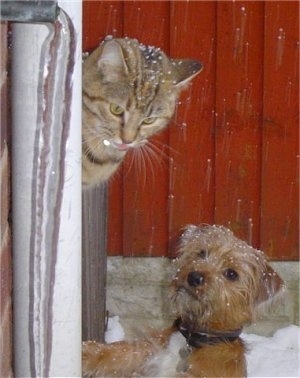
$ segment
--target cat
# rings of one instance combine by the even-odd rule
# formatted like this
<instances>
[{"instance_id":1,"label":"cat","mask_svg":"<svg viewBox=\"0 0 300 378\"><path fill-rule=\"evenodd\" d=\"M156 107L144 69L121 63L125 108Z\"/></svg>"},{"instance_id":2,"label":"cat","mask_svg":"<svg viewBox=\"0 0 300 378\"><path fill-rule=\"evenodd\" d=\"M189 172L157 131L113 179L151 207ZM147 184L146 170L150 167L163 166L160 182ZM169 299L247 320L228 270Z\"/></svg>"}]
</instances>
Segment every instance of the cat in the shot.
<instances>
[{"instance_id":1,"label":"cat","mask_svg":"<svg viewBox=\"0 0 300 378\"><path fill-rule=\"evenodd\" d=\"M117 169L129 150L144 146L150 137L166 127L174 113L177 100L181 91L202 69L202 64L197 61L189 59L169 59L161 49L139 43L136 39L124 38L107 38L83 61L83 119L82 142L82 179L84 187L93 186L109 179Z\"/></svg>"}]
</instances>

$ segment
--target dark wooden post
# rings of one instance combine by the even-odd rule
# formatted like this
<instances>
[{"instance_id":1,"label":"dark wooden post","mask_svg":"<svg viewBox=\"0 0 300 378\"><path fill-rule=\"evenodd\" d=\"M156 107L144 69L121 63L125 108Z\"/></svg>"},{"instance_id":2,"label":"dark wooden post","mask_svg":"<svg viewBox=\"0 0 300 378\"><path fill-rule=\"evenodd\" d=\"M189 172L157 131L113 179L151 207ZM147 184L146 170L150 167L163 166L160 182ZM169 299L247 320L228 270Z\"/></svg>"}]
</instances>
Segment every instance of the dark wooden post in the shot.
<instances>
[{"instance_id":1,"label":"dark wooden post","mask_svg":"<svg viewBox=\"0 0 300 378\"><path fill-rule=\"evenodd\" d=\"M91 189L84 190L82 197L82 208L83 216L82 220L83 224L82 229L82 336L83 340L94 340L104 342L105 321L106 285L106 271L107 259L106 255L107 215L107 183L102 185Z\"/></svg>"}]
</instances>

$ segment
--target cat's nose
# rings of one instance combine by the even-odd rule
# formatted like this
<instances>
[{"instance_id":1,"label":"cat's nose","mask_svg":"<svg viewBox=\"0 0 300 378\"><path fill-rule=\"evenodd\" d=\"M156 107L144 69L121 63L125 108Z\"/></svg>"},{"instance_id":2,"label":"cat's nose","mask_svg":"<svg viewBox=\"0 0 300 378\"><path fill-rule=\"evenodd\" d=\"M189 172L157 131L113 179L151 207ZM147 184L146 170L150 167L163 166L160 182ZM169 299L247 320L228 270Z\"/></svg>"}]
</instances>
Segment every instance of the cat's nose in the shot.
<instances>
[{"instance_id":1,"label":"cat's nose","mask_svg":"<svg viewBox=\"0 0 300 378\"><path fill-rule=\"evenodd\" d=\"M204 274L198 271L193 271L189 273L187 279L189 285L193 287L195 287L203 285L205 282L205 278Z\"/></svg>"},{"instance_id":2,"label":"cat's nose","mask_svg":"<svg viewBox=\"0 0 300 378\"><path fill-rule=\"evenodd\" d=\"M121 138L124 144L130 144L134 142L136 140L137 134L136 130L134 130L129 127L124 127L122 131L122 133Z\"/></svg>"},{"instance_id":3,"label":"cat's nose","mask_svg":"<svg viewBox=\"0 0 300 378\"><path fill-rule=\"evenodd\" d=\"M127 144L128 145L132 143L134 141L131 139L122 137L124 138L122 138L123 144Z\"/></svg>"}]
</instances>

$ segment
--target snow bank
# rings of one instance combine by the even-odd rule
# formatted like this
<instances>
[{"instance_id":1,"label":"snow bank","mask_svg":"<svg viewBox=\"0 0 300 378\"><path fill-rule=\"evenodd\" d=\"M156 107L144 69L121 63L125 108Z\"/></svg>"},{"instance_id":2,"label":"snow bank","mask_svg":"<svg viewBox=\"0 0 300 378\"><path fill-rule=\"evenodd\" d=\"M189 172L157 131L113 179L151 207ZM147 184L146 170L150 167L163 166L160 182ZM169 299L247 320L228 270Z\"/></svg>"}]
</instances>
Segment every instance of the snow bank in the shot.
<instances>
[{"instance_id":1,"label":"snow bank","mask_svg":"<svg viewBox=\"0 0 300 378\"><path fill-rule=\"evenodd\" d=\"M290 326L280 329L271 337L266 337L253 334L242 333L242 339L246 342L248 350L246 355L247 363L248 377L258 378L259 377L300 377L299 358L300 327L291 324ZM119 322L119 316L115 316L109 319L107 331L105 337L106 342L112 342L124 339L124 331Z\"/></svg>"}]
</instances>

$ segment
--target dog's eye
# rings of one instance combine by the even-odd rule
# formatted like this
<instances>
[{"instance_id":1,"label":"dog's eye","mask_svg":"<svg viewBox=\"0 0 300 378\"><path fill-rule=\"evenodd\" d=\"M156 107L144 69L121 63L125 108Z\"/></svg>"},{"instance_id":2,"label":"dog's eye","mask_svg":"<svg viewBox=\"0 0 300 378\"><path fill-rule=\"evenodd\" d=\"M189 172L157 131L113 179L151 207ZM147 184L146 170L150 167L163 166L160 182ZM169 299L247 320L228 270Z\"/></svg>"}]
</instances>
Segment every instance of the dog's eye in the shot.
<instances>
[{"instance_id":1,"label":"dog's eye","mask_svg":"<svg viewBox=\"0 0 300 378\"><path fill-rule=\"evenodd\" d=\"M239 277L238 273L234 270L230 268L226 270L225 270L224 274L225 278L226 278L231 281L236 281L240 278Z\"/></svg>"},{"instance_id":2,"label":"dog's eye","mask_svg":"<svg viewBox=\"0 0 300 378\"><path fill-rule=\"evenodd\" d=\"M198 253L198 256L202 259L206 259L207 257L207 251L203 249L204 250L200 250Z\"/></svg>"}]
</instances>

